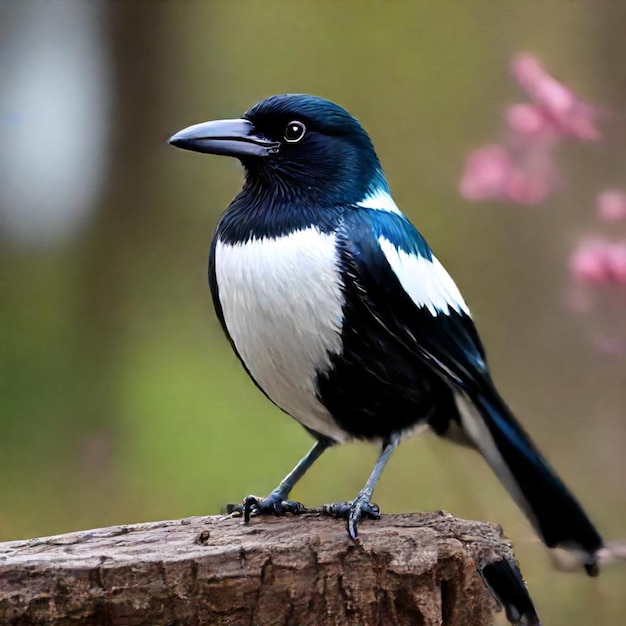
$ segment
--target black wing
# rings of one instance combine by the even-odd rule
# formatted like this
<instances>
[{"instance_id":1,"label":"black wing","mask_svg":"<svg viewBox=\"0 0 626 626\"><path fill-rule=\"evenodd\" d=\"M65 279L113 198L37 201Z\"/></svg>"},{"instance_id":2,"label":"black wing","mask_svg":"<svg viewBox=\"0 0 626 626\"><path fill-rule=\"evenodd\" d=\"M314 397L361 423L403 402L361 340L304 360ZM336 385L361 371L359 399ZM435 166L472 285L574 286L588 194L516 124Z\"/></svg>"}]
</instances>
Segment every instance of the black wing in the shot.
<instances>
[{"instance_id":1,"label":"black wing","mask_svg":"<svg viewBox=\"0 0 626 626\"><path fill-rule=\"evenodd\" d=\"M361 209L347 216L338 241L342 261L359 286L362 300L372 318L392 336L403 343L425 365L452 389L459 411L452 413L449 420L439 414L432 426L439 432L447 432L452 420L459 424L464 434L478 449L549 547L577 547L584 552L583 562L589 573L595 572L596 551L603 545L602 539L574 497L544 459L495 389L487 365L484 350L471 318L459 301L460 295L447 275L438 270L431 275L423 273L430 261L434 272L435 262L432 253L417 230L402 215ZM419 271L426 284L416 284L412 298L409 272L413 268ZM394 255L401 252L403 266Z\"/></svg>"}]
</instances>

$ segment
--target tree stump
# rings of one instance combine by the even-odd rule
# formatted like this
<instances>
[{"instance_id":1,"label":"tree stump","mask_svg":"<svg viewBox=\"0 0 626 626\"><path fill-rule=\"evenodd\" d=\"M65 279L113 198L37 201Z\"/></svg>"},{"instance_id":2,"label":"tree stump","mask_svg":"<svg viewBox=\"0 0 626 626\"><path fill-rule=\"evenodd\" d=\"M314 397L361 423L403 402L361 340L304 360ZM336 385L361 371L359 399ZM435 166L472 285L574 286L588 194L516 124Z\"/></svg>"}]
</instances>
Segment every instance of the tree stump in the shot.
<instances>
[{"instance_id":1,"label":"tree stump","mask_svg":"<svg viewBox=\"0 0 626 626\"><path fill-rule=\"evenodd\" d=\"M510 545L502 539L501 529L490 524L459 520L445 512L424 514L384 515L381 520L362 522L358 541L349 540L344 522L317 515L253 518L248 525L228 515L112 527L0 544L0 623L14 626L39 625L139 626L262 625L355 625L465 626L491 624L497 605L477 571L476 564L494 554L513 558Z\"/></svg>"}]
</instances>

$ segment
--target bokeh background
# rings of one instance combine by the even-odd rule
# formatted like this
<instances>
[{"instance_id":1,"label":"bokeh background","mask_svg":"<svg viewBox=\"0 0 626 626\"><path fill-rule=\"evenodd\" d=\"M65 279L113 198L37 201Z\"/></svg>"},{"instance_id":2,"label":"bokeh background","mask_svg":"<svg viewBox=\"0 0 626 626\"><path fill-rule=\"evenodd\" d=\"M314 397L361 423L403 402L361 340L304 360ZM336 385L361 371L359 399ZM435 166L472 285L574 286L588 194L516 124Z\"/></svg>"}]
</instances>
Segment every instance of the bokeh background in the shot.
<instances>
[{"instance_id":1,"label":"bokeh background","mask_svg":"<svg viewBox=\"0 0 626 626\"><path fill-rule=\"evenodd\" d=\"M599 351L593 335L626 319L626 308L607 313L602 292L589 313L572 309L567 258L580 235L598 226L593 207L595 195L605 186L626 186L626 64L626 3L599 0L355 2L263 0L117 0L17 0L0 2L0 538L5 540L114 524L215 513L249 493L266 494L311 444L307 433L268 402L248 380L223 337L212 309L206 281L207 251L217 219L239 187L242 173L236 161L181 152L165 144L168 136L190 123L237 115L268 94L292 91L315 93L337 101L358 116L373 137L398 205L417 223L465 293L487 347L495 377L505 397L608 537L626 540L626 358L618 351ZM405 443L390 462L374 498L386 512L446 509L459 516L500 522L513 541L531 590L545 624L622 624L626 613L626 565L607 568L598 580L554 571L527 523L478 456L427 435ZM603 128L604 140L590 145L571 144L558 155L565 183L544 205L528 208L502 202L470 203L459 196L459 180L468 151L500 136L504 104L522 96L507 70L512 54L529 50L586 99L612 111ZM350 498L360 489L377 454L373 447L355 443L326 453L293 494L310 505Z\"/></svg>"}]
</instances>

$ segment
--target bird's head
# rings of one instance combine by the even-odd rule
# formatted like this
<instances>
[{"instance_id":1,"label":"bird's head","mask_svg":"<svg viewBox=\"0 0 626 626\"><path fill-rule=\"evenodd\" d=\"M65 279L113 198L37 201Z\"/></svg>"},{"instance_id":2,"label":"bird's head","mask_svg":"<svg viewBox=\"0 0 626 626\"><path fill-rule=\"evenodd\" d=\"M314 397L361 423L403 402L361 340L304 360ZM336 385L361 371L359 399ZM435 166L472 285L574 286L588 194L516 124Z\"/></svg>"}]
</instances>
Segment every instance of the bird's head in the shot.
<instances>
[{"instance_id":1,"label":"bird's head","mask_svg":"<svg viewBox=\"0 0 626 626\"><path fill-rule=\"evenodd\" d=\"M244 164L248 185L278 187L288 193L317 202L334 203L356 203L373 190L387 187L380 165L369 136L358 121L343 108L332 102L315 96L299 94L284 94L270 97L256 104L238 119L211 121L188 127L170 138L170 143L180 148L207 153L237 157Z\"/></svg>"}]
</instances>

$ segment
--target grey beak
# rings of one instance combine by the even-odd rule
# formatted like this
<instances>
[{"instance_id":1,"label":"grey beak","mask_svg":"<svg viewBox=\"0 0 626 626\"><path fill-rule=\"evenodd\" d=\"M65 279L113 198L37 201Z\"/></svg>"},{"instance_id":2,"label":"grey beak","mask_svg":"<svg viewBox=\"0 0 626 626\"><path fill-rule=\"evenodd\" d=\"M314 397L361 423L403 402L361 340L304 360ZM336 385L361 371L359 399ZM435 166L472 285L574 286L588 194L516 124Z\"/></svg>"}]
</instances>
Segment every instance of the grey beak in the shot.
<instances>
[{"instance_id":1,"label":"grey beak","mask_svg":"<svg viewBox=\"0 0 626 626\"><path fill-rule=\"evenodd\" d=\"M280 146L279 142L270 140L257 133L253 124L245 119L230 119L228 120L218 120L192 125L176 133L169 139L169 143L180 148L198 152L238 157L245 156L254 156L263 157L277 152Z\"/></svg>"}]
</instances>

